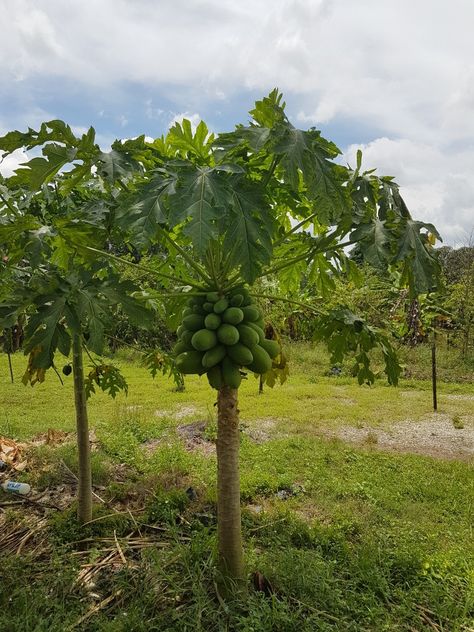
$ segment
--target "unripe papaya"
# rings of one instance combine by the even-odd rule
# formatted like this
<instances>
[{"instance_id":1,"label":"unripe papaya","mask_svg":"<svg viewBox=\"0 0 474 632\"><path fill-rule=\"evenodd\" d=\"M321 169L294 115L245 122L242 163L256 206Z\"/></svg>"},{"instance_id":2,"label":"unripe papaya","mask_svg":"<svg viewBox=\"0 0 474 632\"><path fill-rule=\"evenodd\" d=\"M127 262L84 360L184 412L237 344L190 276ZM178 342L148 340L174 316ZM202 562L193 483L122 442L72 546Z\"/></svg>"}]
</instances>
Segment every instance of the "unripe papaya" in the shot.
<instances>
[{"instance_id":1,"label":"unripe papaya","mask_svg":"<svg viewBox=\"0 0 474 632\"><path fill-rule=\"evenodd\" d=\"M259 335L255 329L246 324L242 323L237 326L240 336L240 341L246 346L251 349L256 345L259 344Z\"/></svg>"},{"instance_id":2,"label":"unripe papaya","mask_svg":"<svg viewBox=\"0 0 474 632\"><path fill-rule=\"evenodd\" d=\"M212 348L216 345L217 341L217 337L214 331L207 329L201 329L195 333L192 338L191 341L192 346L198 351L206 351Z\"/></svg>"},{"instance_id":3,"label":"unripe papaya","mask_svg":"<svg viewBox=\"0 0 474 632\"><path fill-rule=\"evenodd\" d=\"M232 296L230 302L231 306L236 307L240 307L242 304L244 300L244 298L242 294L236 294Z\"/></svg>"},{"instance_id":4,"label":"unripe papaya","mask_svg":"<svg viewBox=\"0 0 474 632\"><path fill-rule=\"evenodd\" d=\"M197 331L203 328L204 324L204 317L200 314L194 314L194 313L187 316L183 319L182 325L188 330L193 331Z\"/></svg>"},{"instance_id":5,"label":"unripe papaya","mask_svg":"<svg viewBox=\"0 0 474 632\"><path fill-rule=\"evenodd\" d=\"M243 297L243 301L242 305L245 306L249 305L253 303L253 300L250 295L247 289L245 288L244 287L241 291L241 293Z\"/></svg>"},{"instance_id":6,"label":"unripe papaya","mask_svg":"<svg viewBox=\"0 0 474 632\"><path fill-rule=\"evenodd\" d=\"M200 314L204 314L206 313L202 306L198 304L195 304L192 309L193 313Z\"/></svg>"},{"instance_id":7,"label":"unripe papaya","mask_svg":"<svg viewBox=\"0 0 474 632\"><path fill-rule=\"evenodd\" d=\"M258 334L259 338L259 344L265 339L265 335L263 330L257 323L249 322L244 324L253 329Z\"/></svg>"},{"instance_id":8,"label":"unripe papaya","mask_svg":"<svg viewBox=\"0 0 474 632\"><path fill-rule=\"evenodd\" d=\"M255 322L256 326L257 324L264 332L265 328L265 323L263 318L260 314L259 320L258 318Z\"/></svg>"},{"instance_id":9,"label":"unripe papaya","mask_svg":"<svg viewBox=\"0 0 474 632\"><path fill-rule=\"evenodd\" d=\"M193 307L195 303L195 299L193 298L189 298L186 303L186 305L190 308L192 308Z\"/></svg>"},{"instance_id":10,"label":"unripe papaya","mask_svg":"<svg viewBox=\"0 0 474 632\"><path fill-rule=\"evenodd\" d=\"M192 350L194 348L188 343L183 342L185 341L179 340L174 346L172 350L172 353L176 356L177 356L186 351Z\"/></svg>"},{"instance_id":11,"label":"unripe papaya","mask_svg":"<svg viewBox=\"0 0 474 632\"><path fill-rule=\"evenodd\" d=\"M194 331L184 330L180 337L180 341L181 341L186 344L190 347L192 347L191 343L192 337L194 335Z\"/></svg>"},{"instance_id":12,"label":"unripe papaya","mask_svg":"<svg viewBox=\"0 0 474 632\"><path fill-rule=\"evenodd\" d=\"M184 374L198 374L200 375L205 372L205 370L202 365L203 353L195 350L182 352L176 359L176 365L179 371Z\"/></svg>"},{"instance_id":13,"label":"unripe papaya","mask_svg":"<svg viewBox=\"0 0 474 632\"><path fill-rule=\"evenodd\" d=\"M260 317L260 313L258 309L251 305L250 305L243 307L242 310L244 314L244 320L249 322L253 322L257 321Z\"/></svg>"},{"instance_id":14,"label":"unripe papaya","mask_svg":"<svg viewBox=\"0 0 474 632\"><path fill-rule=\"evenodd\" d=\"M181 324L177 329L176 333L179 339L187 329Z\"/></svg>"},{"instance_id":15,"label":"unripe papaya","mask_svg":"<svg viewBox=\"0 0 474 632\"><path fill-rule=\"evenodd\" d=\"M233 297L237 295L241 295L242 297L242 301L241 305L246 305L250 304L251 300L252 300L249 293L248 289L242 286L239 286L230 291L230 296Z\"/></svg>"},{"instance_id":16,"label":"unripe papaya","mask_svg":"<svg viewBox=\"0 0 474 632\"><path fill-rule=\"evenodd\" d=\"M214 305L214 311L216 314L220 314L224 312L228 307L228 303L227 299L223 298L217 301Z\"/></svg>"},{"instance_id":17,"label":"unripe papaya","mask_svg":"<svg viewBox=\"0 0 474 632\"><path fill-rule=\"evenodd\" d=\"M219 296L218 292L208 292L206 296L206 301L211 303L215 303L219 300Z\"/></svg>"},{"instance_id":18,"label":"unripe papaya","mask_svg":"<svg viewBox=\"0 0 474 632\"><path fill-rule=\"evenodd\" d=\"M188 315L194 312L192 307L187 307L182 310L182 316L183 318Z\"/></svg>"},{"instance_id":19,"label":"unripe papaya","mask_svg":"<svg viewBox=\"0 0 474 632\"><path fill-rule=\"evenodd\" d=\"M235 326L225 323L221 324L217 330L217 337L220 342L228 346L235 344L239 341L239 332Z\"/></svg>"},{"instance_id":20,"label":"unripe papaya","mask_svg":"<svg viewBox=\"0 0 474 632\"><path fill-rule=\"evenodd\" d=\"M214 312L213 311L213 307L214 307L213 303L209 302L205 302L203 306L204 311L208 313Z\"/></svg>"},{"instance_id":21,"label":"unripe papaya","mask_svg":"<svg viewBox=\"0 0 474 632\"><path fill-rule=\"evenodd\" d=\"M253 355L251 350L246 346L240 342L235 344L227 347L227 354L233 361L233 362L239 366L251 364L253 360Z\"/></svg>"},{"instance_id":22,"label":"unripe papaya","mask_svg":"<svg viewBox=\"0 0 474 632\"><path fill-rule=\"evenodd\" d=\"M240 385L242 378L238 366L235 365L229 357L225 357L222 362L222 373L224 384L229 387L237 389Z\"/></svg>"},{"instance_id":23,"label":"unripe papaya","mask_svg":"<svg viewBox=\"0 0 474 632\"><path fill-rule=\"evenodd\" d=\"M263 374L267 372L271 369L272 365L272 360L266 351L259 344L252 349L253 358L253 362L249 364L246 368L254 372L259 374Z\"/></svg>"},{"instance_id":24,"label":"unripe papaya","mask_svg":"<svg viewBox=\"0 0 474 632\"><path fill-rule=\"evenodd\" d=\"M206 328L212 330L216 330L221 324L221 319L220 315L214 313L210 313L205 317L204 322Z\"/></svg>"},{"instance_id":25,"label":"unripe papaya","mask_svg":"<svg viewBox=\"0 0 474 632\"><path fill-rule=\"evenodd\" d=\"M217 390L221 388L224 384L223 379L221 368L218 364L217 366L214 366L207 371L207 376L209 383L211 387Z\"/></svg>"},{"instance_id":26,"label":"unripe papaya","mask_svg":"<svg viewBox=\"0 0 474 632\"><path fill-rule=\"evenodd\" d=\"M221 362L221 360L225 357L226 353L226 349L225 345L216 345L205 353L202 360L202 364L205 369L209 369L214 366Z\"/></svg>"},{"instance_id":27,"label":"unripe papaya","mask_svg":"<svg viewBox=\"0 0 474 632\"><path fill-rule=\"evenodd\" d=\"M274 340L265 339L259 343L261 347L265 350L272 359L278 356L281 351L281 347L279 343Z\"/></svg>"},{"instance_id":28,"label":"unripe papaya","mask_svg":"<svg viewBox=\"0 0 474 632\"><path fill-rule=\"evenodd\" d=\"M229 307L223 312L222 317L223 322L230 323L228 324L236 325L244 320L244 315L242 310L237 307Z\"/></svg>"}]
</instances>

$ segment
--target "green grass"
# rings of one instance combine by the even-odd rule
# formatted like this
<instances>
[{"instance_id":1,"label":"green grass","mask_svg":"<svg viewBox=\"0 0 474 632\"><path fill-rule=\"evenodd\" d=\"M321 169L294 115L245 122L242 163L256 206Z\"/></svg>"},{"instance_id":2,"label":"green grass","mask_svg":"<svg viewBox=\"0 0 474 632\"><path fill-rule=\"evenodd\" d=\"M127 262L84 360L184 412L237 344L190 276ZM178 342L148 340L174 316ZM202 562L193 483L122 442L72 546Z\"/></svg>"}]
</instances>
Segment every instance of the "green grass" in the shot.
<instances>
[{"instance_id":1,"label":"green grass","mask_svg":"<svg viewBox=\"0 0 474 632\"><path fill-rule=\"evenodd\" d=\"M358 448L323 437L325 431L342 425L387 428L396 421L424 419L431 414L430 382L407 380L396 390L379 381L372 388L357 386L349 376L326 377L327 358L321 349L300 344L291 346L292 374L287 384L258 396L258 382L251 377L242 388L240 398L241 420L246 427L241 439L241 478L245 548L249 573L259 570L273 586L270 597L251 590L248 598L223 607L215 596L215 457L212 451L188 450L175 428L199 420L208 422L207 438L215 436L215 395L199 377L186 380L186 392L176 393L171 383L161 378L153 382L143 368L121 356L120 362L129 383L129 396L114 401L99 393L90 400L90 421L101 443L94 455L94 478L104 499L142 509L138 518L143 525L160 526L157 538L162 545L130 556L134 564L103 573L94 591L103 598L121 589L120 595L81 624L79 629L89 631L201 631L271 632L440 630L466 632L474 628L474 473L472 464L406 454L383 453L370 445ZM74 583L78 572L77 539L115 534L120 540L134 525L129 514L106 517L107 510L98 505L95 522L83 530L75 523L74 508L48 515L50 552L42 557L3 555L0 559L0 629L15 632L61 631L76 623L98 600ZM0 434L27 440L47 428L74 430L71 380L62 387L51 374L45 384L26 388L19 384L0 383L3 416L0 422ZM38 489L62 483L61 460L73 470L77 467L73 444L39 448L30 453L33 470L23 475ZM439 388L440 411L466 426L472 422L474 403L470 398L448 398L443 395L472 395L472 383L445 381ZM192 485L198 497L190 501L184 491ZM10 510L7 520L18 521L22 512ZM294 490L285 500L276 495L282 489ZM15 370L19 376L24 359L16 357ZM118 468L126 468L126 478L117 478ZM149 441L157 442L153 451L143 449ZM85 555L97 559L96 545ZM258 443L248 435L260 431ZM423 362L415 370L424 376Z\"/></svg>"}]
</instances>

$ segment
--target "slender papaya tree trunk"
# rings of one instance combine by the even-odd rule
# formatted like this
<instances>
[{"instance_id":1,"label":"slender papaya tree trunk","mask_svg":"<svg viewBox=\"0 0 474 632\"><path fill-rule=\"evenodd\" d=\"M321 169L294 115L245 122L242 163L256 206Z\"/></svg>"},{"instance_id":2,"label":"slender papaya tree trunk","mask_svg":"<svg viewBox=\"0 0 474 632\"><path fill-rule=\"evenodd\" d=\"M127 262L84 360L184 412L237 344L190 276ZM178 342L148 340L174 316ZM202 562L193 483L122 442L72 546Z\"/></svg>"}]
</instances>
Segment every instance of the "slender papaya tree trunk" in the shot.
<instances>
[{"instance_id":1,"label":"slender papaya tree trunk","mask_svg":"<svg viewBox=\"0 0 474 632\"><path fill-rule=\"evenodd\" d=\"M218 494L217 509L218 525L217 529L218 543L219 567L225 579L229 580L228 587L234 586L241 589L244 585L245 573L244 569L241 530L240 489L239 466L239 443L240 445L238 410L238 390L223 385L218 392L217 456L218 470L217 490Z\"/></svg>"},{"instance_id":2,"label":"slender papaya tree trunk","mask_svg":"<svg viewBox=\"0 0 474 632\"><path fill-rule=\"evenodd\" d=\"M83 356L82 353L82 338L80 334L74 333L72 338L73 360L74 389L76 418L77 440L79 468L78 479L78 520L82 523L89 522L92 518L92 483L90 453L89 433L86 398L84 386Z\"/></svg>"}]
</instances>

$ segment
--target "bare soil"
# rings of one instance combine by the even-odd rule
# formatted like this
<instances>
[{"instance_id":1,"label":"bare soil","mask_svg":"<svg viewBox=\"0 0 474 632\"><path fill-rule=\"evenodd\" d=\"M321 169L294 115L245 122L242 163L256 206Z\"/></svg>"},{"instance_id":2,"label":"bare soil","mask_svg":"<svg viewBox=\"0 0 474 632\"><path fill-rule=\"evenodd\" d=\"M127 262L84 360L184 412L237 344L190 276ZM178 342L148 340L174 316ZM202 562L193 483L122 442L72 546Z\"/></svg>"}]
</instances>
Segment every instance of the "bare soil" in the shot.
<instances>
[{"instance_id":1,"label":"bare soil","mask_svg":"<svg viewBox=\"0 0 474 632\"><path fill-rule=\"evenodd\" d=\"M406 453L421 454L443 459L450 459L474 462L474 418L466 415L461 418L463 428L456 428L451 417L443 414L438 413L430 415L425 419L418 421L407 420L393 425L390 429L369 427L342 426L334 430L328 430L324 435L358 445L368 445L378 449Z\"/></svg>"}]
</instances>

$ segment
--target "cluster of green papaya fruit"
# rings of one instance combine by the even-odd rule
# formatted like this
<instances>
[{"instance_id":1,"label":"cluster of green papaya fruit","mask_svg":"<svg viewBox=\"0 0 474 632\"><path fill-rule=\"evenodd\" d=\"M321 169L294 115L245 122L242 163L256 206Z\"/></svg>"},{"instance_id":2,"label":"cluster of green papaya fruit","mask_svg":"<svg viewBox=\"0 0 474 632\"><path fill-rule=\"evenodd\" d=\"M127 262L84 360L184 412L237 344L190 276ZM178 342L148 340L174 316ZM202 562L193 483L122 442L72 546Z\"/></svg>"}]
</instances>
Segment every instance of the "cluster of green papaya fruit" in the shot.
<instances>
[{"instance_id":1,"label":"cluster of green papaya fruit","mask_svg":"<svg viewBox=\"0 0 474 632\"><path fill-rule=\"evenodd\" d=\"M178 341L174 348L177 368L184 374L207 374L208 381L213 388L218 389L225 385L237 389L241 382L241 367L260 375L268 372L272 366L272 359L280 354L280 346L276 341L265 338L262 314L245 288L239 287L224 295L212 290L205 295L190 298L182 314L183 320L177 331Z\"/></svg>"}]
</instances>

